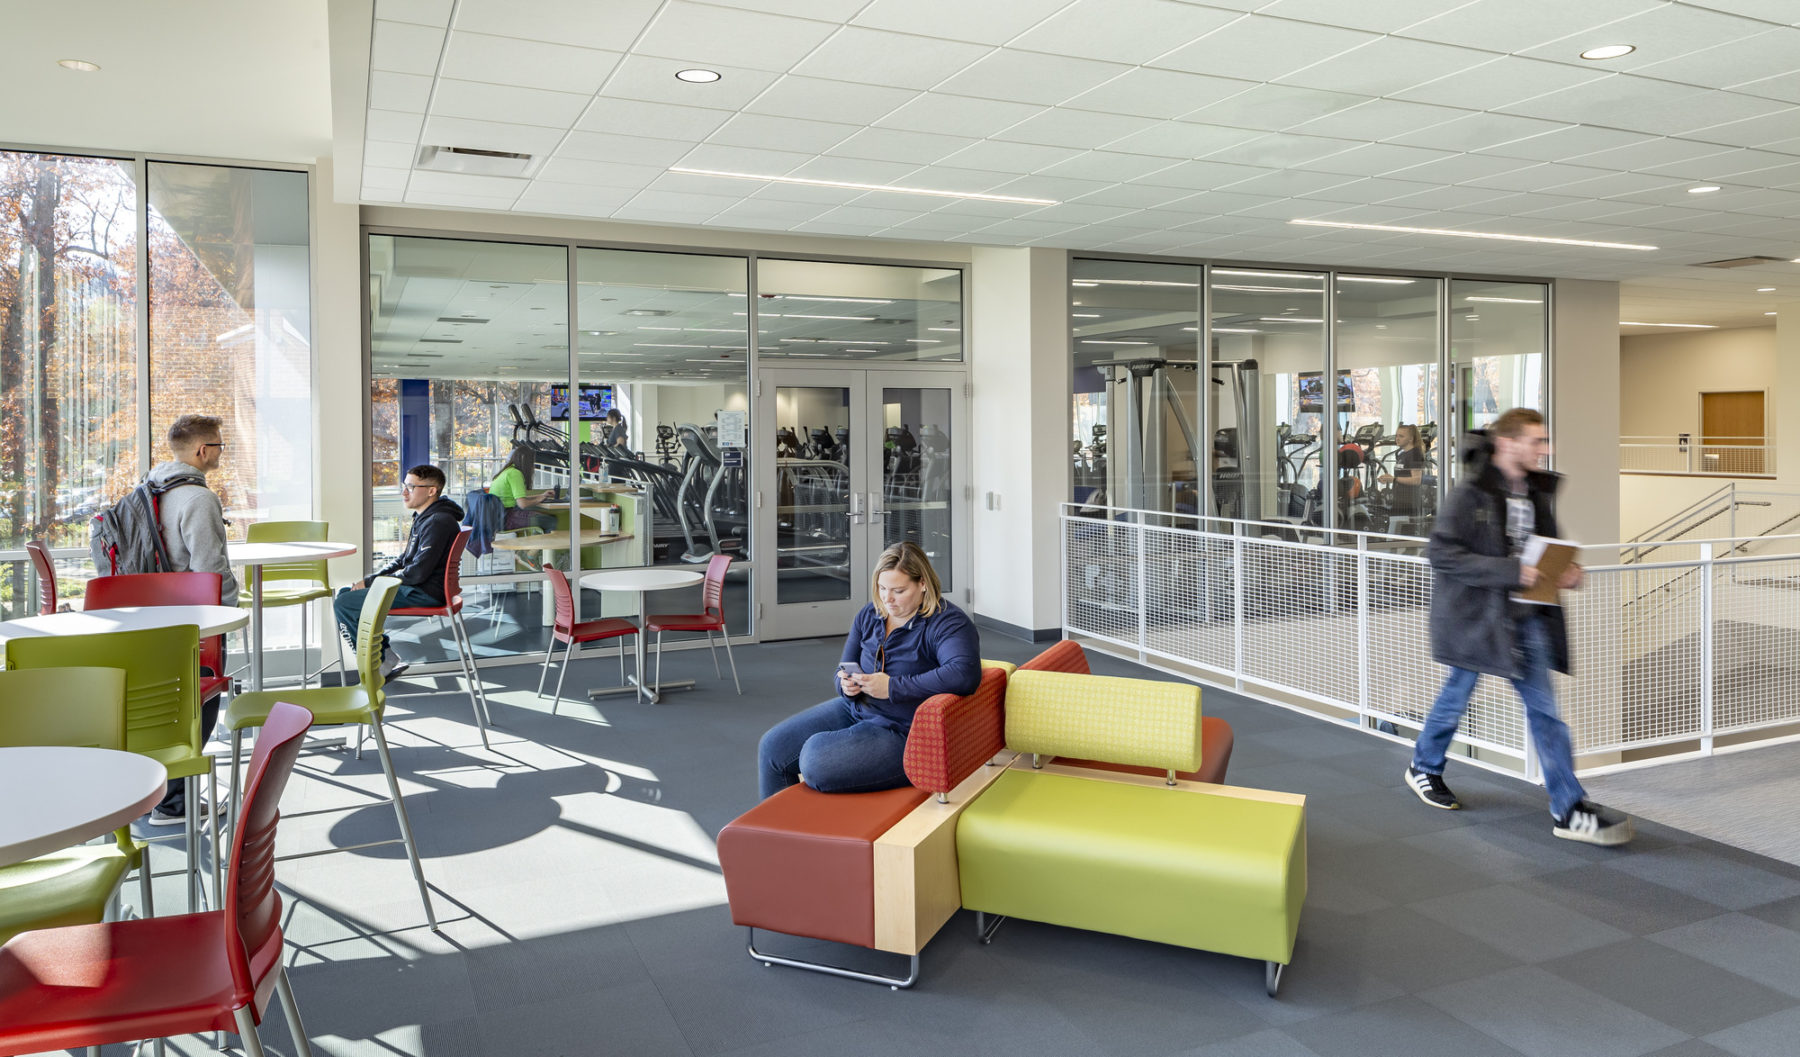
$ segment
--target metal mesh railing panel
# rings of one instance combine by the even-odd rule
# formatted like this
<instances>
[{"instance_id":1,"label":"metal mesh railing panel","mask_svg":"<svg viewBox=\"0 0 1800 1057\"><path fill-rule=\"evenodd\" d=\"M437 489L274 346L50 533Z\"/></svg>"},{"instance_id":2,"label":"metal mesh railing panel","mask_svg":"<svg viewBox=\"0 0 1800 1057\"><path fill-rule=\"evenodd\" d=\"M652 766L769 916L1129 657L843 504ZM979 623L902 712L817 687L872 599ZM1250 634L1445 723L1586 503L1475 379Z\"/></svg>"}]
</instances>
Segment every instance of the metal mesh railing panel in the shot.
<instances>
[{"instance_id":1,"label":"metal mesh railing panel","mask_svg":"<svg viewBox=\"0 0 1800 1057\"><path fill-rule=\"evenodd\" d=\"M1243 539L1240 573L1244 578L1243 676L1247 678L1354 707L1358 699L1358 644L1356 552L1271 539Z\"/></svg>"},{"instance_id":2,"label":"metal mesh railing panel","mask_svg":"<svg viewBox=\"0 0 1800 1057\"><path fill-rule=\"evenodd\" d=\"M1794 689L1800 682L1800 560L1718 563L1712 570L1713 596L1711 650L1711 684L1714 733L1720 733L1800 720L1800 696Z\"/></svg>"},{"instance_id":3,"label":"metal mesh railing panel","mask_svg":"<svg viewBox=\"0 0 1800 1057\"><path fill-rule=\"evenodd\" d=\"M1139 627L1138 562L1141 533L1137 525L1079 517L1063 519L1066 560L1065 606L1069 628L1091 635L1117 640L1134 646L1138 644Z\"/></svg>"},{"instance_id":4,"label":"metal mesh railing panel","mask_svg":"<svg viewBox=\"0 0 1800 1057\"><path fill-rule=\"evenodd\" d=\"M1233 551L1231 541L1195 532L1150 528L1145 530L1146 648L1170 657L1230 672L1235 662L1235 617Z\"/></svg>"}]
</instances>

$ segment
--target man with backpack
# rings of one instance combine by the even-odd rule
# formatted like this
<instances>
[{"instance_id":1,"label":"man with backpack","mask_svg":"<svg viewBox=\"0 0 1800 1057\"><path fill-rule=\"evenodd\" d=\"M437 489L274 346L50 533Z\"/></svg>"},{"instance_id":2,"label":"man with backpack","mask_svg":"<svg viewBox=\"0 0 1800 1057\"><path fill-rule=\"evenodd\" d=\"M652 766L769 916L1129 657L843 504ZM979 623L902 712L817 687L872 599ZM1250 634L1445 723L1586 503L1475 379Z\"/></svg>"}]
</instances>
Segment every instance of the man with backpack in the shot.
<instances>
[{"instance_id":1,"label":"man with backpack","mask_svg":"<svg viewBox=\"0 0 1800 1057\"><path fill-rule=\"evenodd\" d=\"M222 419L213 416L189 414L178 417L169 428L166 440L174 458L154 466L146 480L150 493L156 494L157 520L170 572L215 572L221 574L221 605L236 606L239 586L227 557L225 523L220 498L206 486L206 474L219 466L225 446L221 435ZM150 814L149 824L167 826L186 822L184 779L170 780L167 796ZM202 744L210 736L218 716L219 697L203 705L200 719ZM150 569L118 568L118 573L156 571Z\"/></svg>"}]
</instances>

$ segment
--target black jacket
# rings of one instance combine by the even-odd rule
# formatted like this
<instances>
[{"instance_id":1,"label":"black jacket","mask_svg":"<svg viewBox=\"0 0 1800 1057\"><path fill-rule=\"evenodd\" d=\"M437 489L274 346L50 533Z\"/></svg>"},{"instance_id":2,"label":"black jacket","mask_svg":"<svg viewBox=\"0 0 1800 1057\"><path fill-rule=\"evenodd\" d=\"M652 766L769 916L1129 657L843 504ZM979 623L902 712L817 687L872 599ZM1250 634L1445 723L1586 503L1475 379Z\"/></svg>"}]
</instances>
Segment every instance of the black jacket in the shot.
<instances>
[{"instance_id":1,"label":"black jacket","mask_svg":"<svg viewBox=\"0 0 1800 1057\"><path fill-rule=\"evenodd\" d=\"M1510 555L1507 534L1507 487L1502 472L1492 465L1493 441L1484 431L1474 431L1465 438L1462 456L1464 473L1437 517L1427 552L1434 572L1434 593L1429 625L1433 659L1447 665L1505 677L1516 675L1511 592L1519 586L1519 557ZM1535 532L1543 536L1559 536L1552 502L1561 476L1534 470L1526 476L1526 490L1536 513ZM1553 669L1566 673L1572 671L1562 607L1545 606Z\"/></svg>"},{"instance_id":2,"label":"black jacket","mask_svg":"<svg viewBox=\"0 0 1800 1057\"><path fill-rule=\"evenodd\" d=\"M404 585L421 589L439 604L444 603L443 586L445 566L451 546L460 529L464 512L460 506L447 498L440 498L425 509L414 514L407 544L400 556L377 572L374 576L397 576Z\"/></svg>"}]
</instances>

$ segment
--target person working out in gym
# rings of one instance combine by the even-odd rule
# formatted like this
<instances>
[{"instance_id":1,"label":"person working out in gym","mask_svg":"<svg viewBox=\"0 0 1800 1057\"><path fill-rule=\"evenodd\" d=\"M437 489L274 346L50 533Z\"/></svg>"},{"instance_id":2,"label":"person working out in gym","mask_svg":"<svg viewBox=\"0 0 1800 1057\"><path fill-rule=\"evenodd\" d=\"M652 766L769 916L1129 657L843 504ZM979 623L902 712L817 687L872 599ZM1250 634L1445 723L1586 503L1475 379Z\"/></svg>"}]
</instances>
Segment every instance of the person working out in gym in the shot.
<instances>
[{"instance_id":1,"label":"person working out in gym","mask_svg":"<svg viewBox=\"0 0 1800 1057\"><path fill-rule=\"evenodd\" d=\"M1404 780L1420 799L1430 806L1452 810L1462 807L1443 779L1447 751L1482 672L1508 678L1520 695L1549 796L1554 836L1596 844L1618 846L1632 839L1631 819L1591 804L1575 775L1570 732L1559 716L1549 672L1572 670L1562 606L1513 599L1510 592L1534 586L1540 570L1521 562L1519 554L1531 535L1555 537L1558 531L1552 503L1560 477L1540 468L1551 451L1543 415L1526 407L1501 413L1488 432L1474 431L1464 444L1464 475L1439 515L1427 549L1435 578L1429 630L1434 659L1451 667L1450 673L1422 728ZM1581 586L1581 567L1570 564L1557 583L1562 590Z\"/></svg>"},{"instance_id":2,"label":"person working out in gym","mask_svg":"<svg viewBox=\"0 0 1800 1057\"><path fill-rule=\"evenodd\" d=\"M922 548L907 541L886 549L877 561L872 586L874 601L859 611L844 646L835 677L837 696L774 725L760 740L758 766L760 793L764 799L800 781L821 792L866 792L908 785L902 763L914 711L928 698L940 693L971 694L981 679L978 632L964 611L942 597L939 580Z\"/></svg>"}]
</instances>

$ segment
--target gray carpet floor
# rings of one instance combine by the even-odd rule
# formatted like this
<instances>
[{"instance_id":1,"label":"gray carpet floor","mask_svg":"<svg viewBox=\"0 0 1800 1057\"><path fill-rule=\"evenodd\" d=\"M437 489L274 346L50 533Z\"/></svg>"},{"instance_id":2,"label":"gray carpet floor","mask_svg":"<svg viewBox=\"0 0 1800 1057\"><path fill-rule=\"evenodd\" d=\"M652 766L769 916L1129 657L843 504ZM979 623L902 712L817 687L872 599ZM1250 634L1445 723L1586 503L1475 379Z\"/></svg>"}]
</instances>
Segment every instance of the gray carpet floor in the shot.
<instances>
[{"instance_id":1,"label":"gray carpet floor","mask_svg":"<svg viewBox=\"0 0 1800 1057\"><path fill-rule=\"evenodd\" d=\"M1541 789L1453 763L1448 777L1468 809L1449 813L1425 807L1400 785L1404 747L1209 688L1204 706L1237 730L1230 781L1309 795L1310 895L1279 999L1264 996L1260 963L1023 921L1007 922L990 947L975 942L971 914L959 914L923 953L921 982L908 992L753 963L729 917L712 841L720 828L754 801L754 743L768 725L827 694L837 641L799 641L739 649L744 695L716 677L704 651L669 655L665 678L698 677L699 687L656 706L571 695L556 715L535 694L535 667L486 672L499 733L490 752L476 739L466 698L451 694L394 701L388 727L443 931L429 932L403 854L392 846L280 863L293 982L316 1054L337 1057L618 1054L645 1057L967 1054L1285 1057L1431 1054L1625 1057L1794 1054L1800 1033L1800 868L1649 821L1629 848L1603 849L1553 839ZM284 800L281 851L309 851L393 836L376 756L337 749L306 756ZM896 969L903 959L772 936L769 947ZM617 682L611 658L576 662L571 687ZM1024 660L1036 647L988 634L985 655ZM272 1053L293 1053L275 1009L263 1034ZM1098 658L1097 672L1165 678L1117 660ZM180 906L169 878L161 907ZM189 1037L174 1052L206 1052Z\"/></svg>"},{"instance_id":2,"label":"gray carpet floor","mask_svg":"<svg viewBox=\"0 0 1800 1057\"><path fill-rule=\"evenodd\" d=\"M1620 809L1664 822L1718 841L1793 864L1800 864L1800 742L1757 748L1596 777L1585 782L1591 793Z\"/></svg>"}]
</instances>

